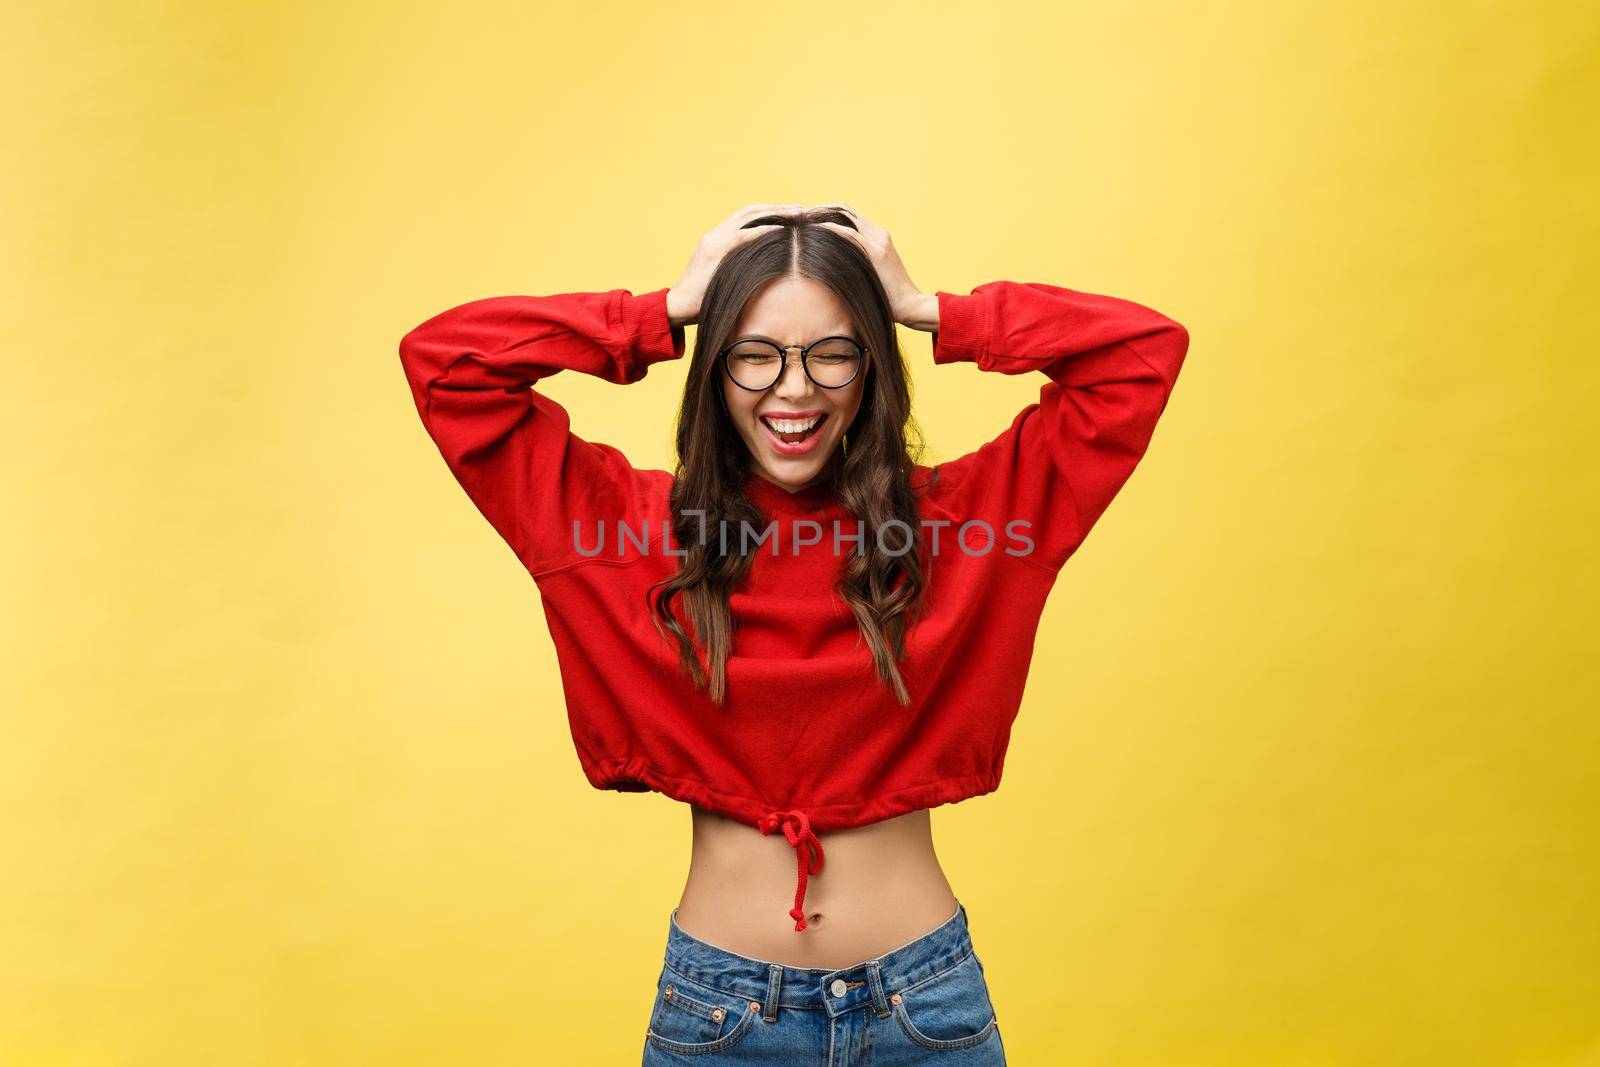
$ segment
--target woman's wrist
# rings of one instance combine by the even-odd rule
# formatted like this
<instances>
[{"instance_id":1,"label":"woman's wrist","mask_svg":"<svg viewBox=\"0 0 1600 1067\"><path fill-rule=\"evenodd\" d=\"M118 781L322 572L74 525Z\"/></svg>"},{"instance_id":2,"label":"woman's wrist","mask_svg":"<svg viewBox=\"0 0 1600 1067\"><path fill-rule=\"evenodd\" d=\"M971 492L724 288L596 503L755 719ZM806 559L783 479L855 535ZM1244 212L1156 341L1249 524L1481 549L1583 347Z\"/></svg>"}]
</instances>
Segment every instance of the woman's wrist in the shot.
<instances>
[{"instance_id":1,"label":"woman's wrist","mask_svg":"<svg viewBox=\"0 0 1600 1067\"><path fill-rule=\"evenodd\" d=\"M685 308L676 287L670 287L667 292L666 299L666 311L669 323L674 327L681 327L692 323L693 316L689 309Z\"/></svg>"},{"instance_id":2,"label":"woman's wrist","mask_svg":"<svg viewBox=\"0 0 1600 1067\"><path fill-rule=\"evenodd\" d=\"M936 332L939 327L939 308L937 292L920 293L908 303L900 321L905 326L926 332Z\"/></svg>"}]
</instances>

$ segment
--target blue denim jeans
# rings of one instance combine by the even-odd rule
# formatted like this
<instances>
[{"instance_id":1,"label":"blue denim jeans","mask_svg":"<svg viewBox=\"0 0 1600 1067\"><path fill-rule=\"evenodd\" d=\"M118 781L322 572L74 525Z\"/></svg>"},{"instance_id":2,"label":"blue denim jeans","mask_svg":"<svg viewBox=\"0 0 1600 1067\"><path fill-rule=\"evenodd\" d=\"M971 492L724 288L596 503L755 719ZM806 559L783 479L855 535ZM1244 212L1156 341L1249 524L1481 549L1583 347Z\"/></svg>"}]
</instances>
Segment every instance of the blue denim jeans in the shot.
<instances>
[{"instance_id":1,"label":"blue denim jeans","mask_svg":"<svg viewBox=\"0 0 1600 1067\"><path fill-rule=\"evenodd\" d=\"M972 946L965 907L958 902L955 913L935 929L878 957L837 969L799 968L741 956L692 937L677 924L675 909L670 918L665 958L645 1041L642 1067L693 1063L706 1067L728 1064L789 1064L822 1067L895 1067L945 1063L952 1067L988 1067L1006 1064L1003 1045L980 961Z\"/></svg>"}]
</instances>

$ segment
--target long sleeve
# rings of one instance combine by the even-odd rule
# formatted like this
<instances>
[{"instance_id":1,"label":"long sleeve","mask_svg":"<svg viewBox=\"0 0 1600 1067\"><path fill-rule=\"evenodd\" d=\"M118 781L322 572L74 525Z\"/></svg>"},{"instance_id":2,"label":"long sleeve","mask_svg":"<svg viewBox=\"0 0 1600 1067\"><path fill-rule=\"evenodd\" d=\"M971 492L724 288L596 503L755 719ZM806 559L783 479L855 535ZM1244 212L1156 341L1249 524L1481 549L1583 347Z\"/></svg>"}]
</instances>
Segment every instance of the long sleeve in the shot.
<instances>
[{"instance_id":1,"label":"long sleeve","mask_svg":"<svg viewBox=\"0 0 1600 1067\"><path fill-rule=\"evenodd\" d=\"M577 370L621 385L641 380L651 364L685 354L684 328L671 325L666 312L666 288L640 295L619 289L605 292L493 297L462 304L428 319L403 336L398 352L423 424L463 489L535 577L583 558L574 539L574 523L581 524L584 543L594 544L598 520L605 520L608 537L616 522L636 519L645 479L616 448L573 435L566 410L532 386L559 370Z\"/></svg>"},{"instance_id":2,"label":"long sleeve","mask_svg":"<svg viewBox=\"0 0 1600 1067\"><path fill-rule=\"evenodd\" d=\"M1044 284L997 281L978 286L968 295L937 292L940 323L934 339L934 363L974 362L981 370L1012 374L1041 370L1048 378L1037 401L1023 409L1004 432L975 451L941 466L941 477L951 478L965 512L992 525L999 550L1016 544L1005 527L1015 519L1030 523L1023 533L1035 543L1028 559L1054 572L1073 554L1144 455L1187 353L1188 332L1167 316L1131 301Z\"/></svg>"}]
</instances>

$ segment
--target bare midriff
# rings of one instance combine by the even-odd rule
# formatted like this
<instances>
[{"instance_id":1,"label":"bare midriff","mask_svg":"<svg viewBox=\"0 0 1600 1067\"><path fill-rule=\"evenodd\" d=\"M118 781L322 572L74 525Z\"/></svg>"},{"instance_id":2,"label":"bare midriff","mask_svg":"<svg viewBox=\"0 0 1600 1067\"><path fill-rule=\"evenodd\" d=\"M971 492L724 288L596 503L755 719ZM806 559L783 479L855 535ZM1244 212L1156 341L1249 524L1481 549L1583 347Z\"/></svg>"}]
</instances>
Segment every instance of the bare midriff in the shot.
<instances>
[{"instance_id":1,"label":"bare midriff","mask_svg":"<svg viewBox=\"0 0 1600 1067\"><path fill-rule=\"evenodd\" d=\"M675 921L687 934L739 955L796 967L840 968L874 958L929 932L953 916L958 903L935 854L929 810L921 810L858 828L819 833L825 854L823 870L809 877L805 897L806 930L798 931L788 911L794 904L797 869L796 851L779 831L767 836L750 826L689 804L692 814L692 858Z\"/></svg>"}]
</instances>

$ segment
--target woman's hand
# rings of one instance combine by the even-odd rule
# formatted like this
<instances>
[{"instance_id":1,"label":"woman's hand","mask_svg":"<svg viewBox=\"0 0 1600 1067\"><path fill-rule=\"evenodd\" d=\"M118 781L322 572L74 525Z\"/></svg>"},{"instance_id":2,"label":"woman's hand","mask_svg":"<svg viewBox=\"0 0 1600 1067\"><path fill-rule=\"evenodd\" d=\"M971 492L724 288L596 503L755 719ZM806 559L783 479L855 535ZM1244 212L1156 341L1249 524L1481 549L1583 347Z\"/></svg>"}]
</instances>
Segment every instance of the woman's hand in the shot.
<instances>
[{"instance_id":1,"label":"woman's hand","mask_svg":"<svg viewBox=\"0 0 1600 1067\"><path fill-rule=\"evenodd\" d=\"M701 237L688 265L677 283L669 289L667 296L667 315L672 326L681 326L698 321L705 291L719 263L733 249L780 226L774 223L750 228L742 228L747 221L759 216L777 214L800 214L803 210L802 205L754 204L742 208Z\"/></svg>"},{"instance_id":2,"label":"woman's hand","mask_svg":"<svg viewBox=\"0 0 1600 1067\"><path fill-rule=\"evenodd\" d=\"M908 327L931 332L938 327L937 294L923 292L913 283L887 231L870 222L844 204L822 205L844 211L855 221L856 229L838 223L828 222L819 223L854 241L864 250L874 267L887 294L895 321Z\"/></svg>"}]
</instances>

